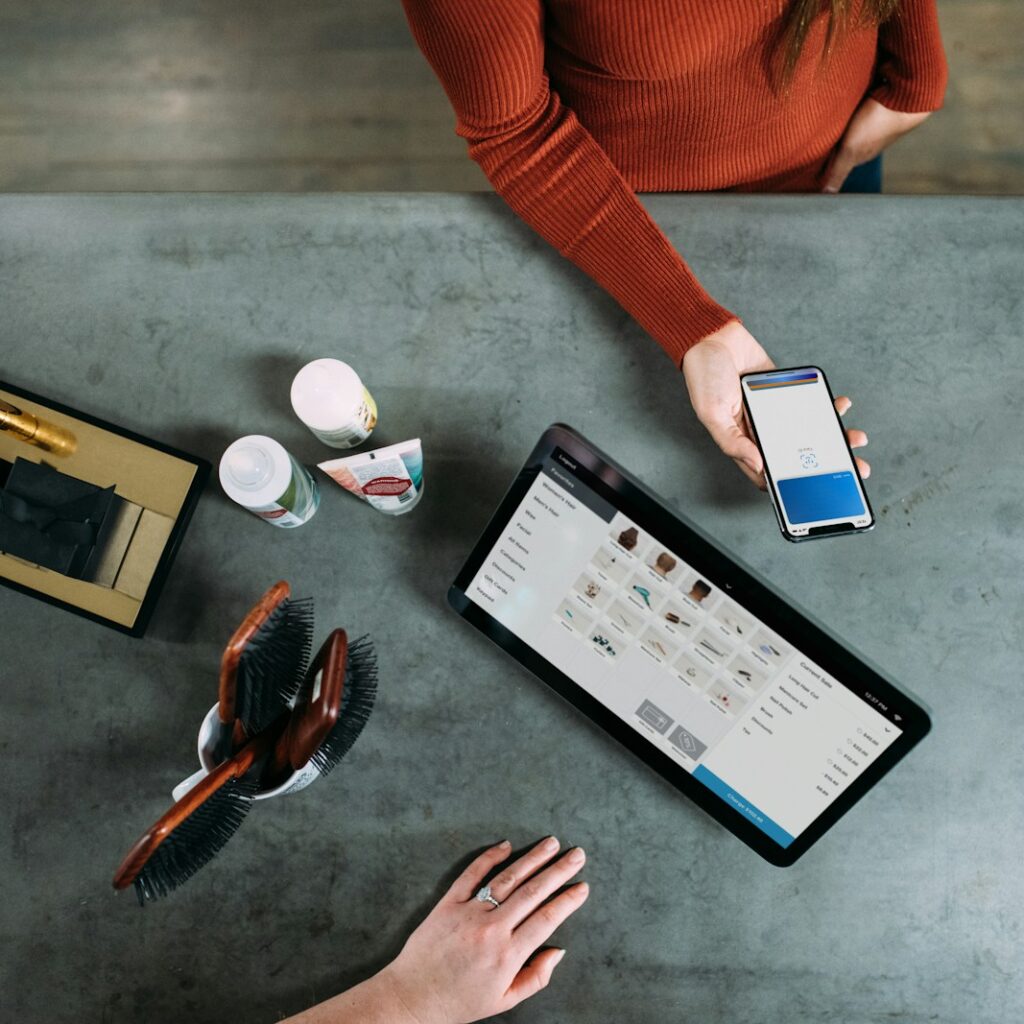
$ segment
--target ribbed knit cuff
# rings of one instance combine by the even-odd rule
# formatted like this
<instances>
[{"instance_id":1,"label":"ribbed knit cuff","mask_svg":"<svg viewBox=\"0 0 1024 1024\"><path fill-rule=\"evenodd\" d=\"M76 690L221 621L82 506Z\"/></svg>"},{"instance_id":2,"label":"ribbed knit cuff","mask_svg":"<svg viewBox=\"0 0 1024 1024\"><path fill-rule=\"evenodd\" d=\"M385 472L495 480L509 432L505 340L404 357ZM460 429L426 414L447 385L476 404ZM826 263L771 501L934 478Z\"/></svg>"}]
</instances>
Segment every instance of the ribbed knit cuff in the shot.
<instances>
[{"instance_id":1,"label":"ribbed knit cuff","mask_svg":"<svg viewBox=\"0 0 1024 1024\"><path fill-rule=\"evenodd\" d=\"M707 304L687 312L685 317L676 321L674 330L669 334L652 335L673 362L680 370L686 353L695 345L733 321L742 322L738 316L708 298Z\"/></svg>"},{"instance_id":2,"label":"ribbed knit cuff","mask_svg":"<svg viewBox=\"0 0 1024 1024\"><path fill-rule=\"evenodd\" d=\"M938 82L885 80L871 90L868 95L889 110L906 113L924 113L936 111L943 106L945 87L945 78Z\"/></svg>"},{"instance_id":3,"label":"ribbed knit cuff","mask_svg":"<svg viewBox=\"0 0 1024 1024\"><path fill-rule=\"evenodd\" d=\"M948 68L937 17L936 0L902 0L897 14L879 28L879 59L876 71L876 83L868 95L891 110L907 113L927 113L941 108L948 79Z\"/></svg>"}]
</instances>

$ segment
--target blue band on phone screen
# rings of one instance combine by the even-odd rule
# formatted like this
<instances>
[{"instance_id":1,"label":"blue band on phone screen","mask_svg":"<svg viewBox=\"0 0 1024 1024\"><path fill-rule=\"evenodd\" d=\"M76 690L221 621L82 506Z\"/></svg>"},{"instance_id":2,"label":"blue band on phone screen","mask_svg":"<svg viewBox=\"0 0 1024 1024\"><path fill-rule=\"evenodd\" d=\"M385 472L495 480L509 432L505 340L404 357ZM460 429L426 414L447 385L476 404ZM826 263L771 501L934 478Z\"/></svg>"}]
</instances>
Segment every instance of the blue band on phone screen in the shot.
<instances>
[{"instance_id":1,"label":"blue band on phone screen","mask_svg":"<svg viewBox=\"0 0 1024 1024\"><path fill-rule=\"evenodd\" d=\"M794 525L833 519L862 516L866 511L854 474L848 471L804 477L798 477L778 481L778 491L788 519Z\"/></svg>"}]
</instances>

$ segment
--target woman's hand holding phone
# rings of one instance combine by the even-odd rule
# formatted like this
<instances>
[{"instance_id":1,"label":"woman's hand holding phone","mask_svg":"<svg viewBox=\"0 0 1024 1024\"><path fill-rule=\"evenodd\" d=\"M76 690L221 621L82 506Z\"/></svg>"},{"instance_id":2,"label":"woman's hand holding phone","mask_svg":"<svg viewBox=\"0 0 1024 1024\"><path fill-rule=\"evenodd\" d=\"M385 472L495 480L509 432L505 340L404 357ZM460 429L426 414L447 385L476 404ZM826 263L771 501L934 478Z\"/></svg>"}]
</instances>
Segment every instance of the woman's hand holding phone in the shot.
<instances>
[{"instance_id":1,"label":"woman's hand holding phone","mask_svg":"<svg viewBox=\"0 0 1024 1024\"><path fill-rule=\"evenodd\" d=\"M698 418L724 453L734 460L742 472L760 489L766 489L762 455L750 435L744 418L740 376L745 373L771 370L776 366L763 348L739 321L734 320L696 344L684 356L683 371L691 403ZM863 430L847 429L851 449L867 446L868 438ZM835 398L835 407L841 417L853 404L847 396ZM865 480L870 474L870 465L858 456L856 461L861 477Z\"/></svg>"}]
</instances>

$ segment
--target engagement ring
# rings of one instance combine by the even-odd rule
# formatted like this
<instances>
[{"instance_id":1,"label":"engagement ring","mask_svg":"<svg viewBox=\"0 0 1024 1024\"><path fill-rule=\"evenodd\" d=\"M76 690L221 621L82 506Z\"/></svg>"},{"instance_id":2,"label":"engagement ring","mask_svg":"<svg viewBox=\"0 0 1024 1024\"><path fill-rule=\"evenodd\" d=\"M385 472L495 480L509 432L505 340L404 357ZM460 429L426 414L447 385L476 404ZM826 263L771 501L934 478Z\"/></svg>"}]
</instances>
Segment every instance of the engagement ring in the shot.
<instances>
[{"instance_id":1,"label":"engagement ring","mask_svg":"<svg viewBox=\"0 0 1024 1024\"><path fill-rule=\"evenodd\" d=\"M490 886L488 885L479 889L475 897L478 902L489 902L495 909L501 906L500 902L492 895Z\"/></svg>"}]
</instances>

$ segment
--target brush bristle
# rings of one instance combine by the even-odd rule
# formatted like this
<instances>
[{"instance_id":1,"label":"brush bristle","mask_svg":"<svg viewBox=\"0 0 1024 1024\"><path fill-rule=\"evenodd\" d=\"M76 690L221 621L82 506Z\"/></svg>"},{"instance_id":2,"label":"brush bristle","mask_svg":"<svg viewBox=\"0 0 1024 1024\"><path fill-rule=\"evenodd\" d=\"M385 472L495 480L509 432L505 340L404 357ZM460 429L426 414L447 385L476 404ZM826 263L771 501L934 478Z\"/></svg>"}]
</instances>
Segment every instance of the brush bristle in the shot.
<instances>
[{"instance_id":1,"label":"brush bristle","mask_svg":"<svg viewBox=\"0 0 1024 1024\"><path fill-rule=\"evenodd\" d=\"M140 905L168 894L186 881L214 857L240 827L251 807L259 786L259 773L253 769L241 778L231 780L209 798L163 840L133 882Z\"/></svg>"},{"instance_id":2,"label":"brush bristle","mask_svg":"<svg viewBox=\"0 0 1024 1024\"><path fill-rule=\"evenodd\" d=\"M305 674L311 656L314 614L312 598L286 600L274 610L243 651L238 664L236 715L249 735L255 735L268 726L285 708L297 693Z\"/></svg>"},{"instance_id":3,"label":"brush bristle","mask_svg":"<svg viewBox=\"0 0 1024 1024\"><path fill-rule=\"evenodd\" d=\"M360 734L373 709L377 690L377 664L375 651L371 640L365 635L349 644L343 695L337 723L310 759L323 777L334 769L347 753Z\"/></svg>"}]
</instances>

